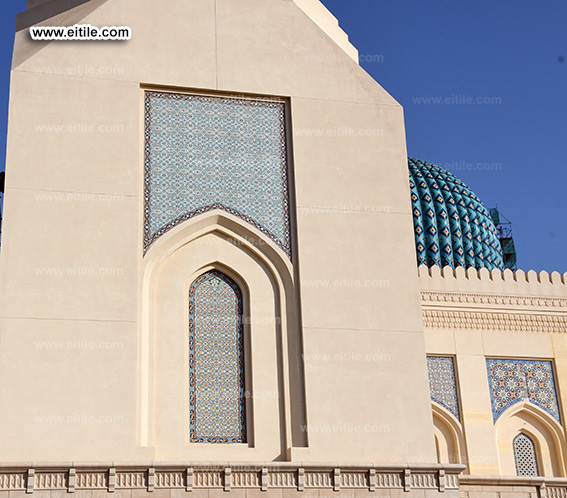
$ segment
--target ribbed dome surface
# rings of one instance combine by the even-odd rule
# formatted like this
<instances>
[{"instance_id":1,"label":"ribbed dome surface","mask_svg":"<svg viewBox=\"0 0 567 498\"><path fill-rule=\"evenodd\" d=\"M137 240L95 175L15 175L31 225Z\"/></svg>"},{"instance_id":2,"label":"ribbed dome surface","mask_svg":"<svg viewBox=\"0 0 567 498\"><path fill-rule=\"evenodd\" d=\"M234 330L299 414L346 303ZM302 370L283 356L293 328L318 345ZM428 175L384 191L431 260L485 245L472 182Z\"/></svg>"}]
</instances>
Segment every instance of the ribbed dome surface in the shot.
<instances>
[{"instance_id":1,"label":"ribbed dome surface","mask_svg":"<svg viewBox=\"0 0 567 498\"><path fill-rule=\"evenodd\" d=\"M486 209L478 197L462 182L452 174L437 166L414 158L409 158L409 172L418 265L424 264L430 267L436 265L443 267L448 265L452 267L503 269L502 251L495 227Z\"/></svg>"}]
</instances>

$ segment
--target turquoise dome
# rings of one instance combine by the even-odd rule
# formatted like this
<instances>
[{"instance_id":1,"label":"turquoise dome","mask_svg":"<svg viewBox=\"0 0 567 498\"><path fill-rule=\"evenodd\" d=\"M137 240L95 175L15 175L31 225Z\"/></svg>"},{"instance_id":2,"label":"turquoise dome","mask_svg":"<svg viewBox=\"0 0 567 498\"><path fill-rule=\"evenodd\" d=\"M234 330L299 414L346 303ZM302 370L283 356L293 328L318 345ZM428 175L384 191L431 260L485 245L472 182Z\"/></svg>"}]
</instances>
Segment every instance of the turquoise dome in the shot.
<instances>
[{"instance_id":1,"label":"turquoise dome","mask_svg":"<svg viewBox=\"0 0 567 498\"><path fill-rule=\"evenodd\" d=\"M428 266L476 268L503 269L502 250L495 226L487 210L478 197L462 182L452 174L437 166L414 158L409 158L408 162L418 264Z\"/></svg>"}]
</instances>

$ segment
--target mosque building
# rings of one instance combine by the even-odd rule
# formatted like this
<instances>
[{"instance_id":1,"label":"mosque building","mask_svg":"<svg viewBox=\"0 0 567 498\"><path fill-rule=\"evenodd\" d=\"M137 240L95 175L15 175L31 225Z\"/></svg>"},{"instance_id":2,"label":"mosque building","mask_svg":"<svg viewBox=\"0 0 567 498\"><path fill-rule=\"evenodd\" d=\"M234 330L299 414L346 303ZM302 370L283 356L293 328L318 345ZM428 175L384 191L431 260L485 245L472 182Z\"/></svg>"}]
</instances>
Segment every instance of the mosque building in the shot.
<instances>
[{"instance_id":1,"label":"mosque building","mask_svg":"<svg viewBox=\"0 0 567 498\"><path fill-rule=\"evenodd\" d=\"M0 497L13 498L30 494L53 498L75 492L86 498L105 495L215 498L233 493L242 498L340 497L365 498L567 498L567 274L515 270L497 218L459 178L435 165L407 156L403 108L358 65L358 52L320 0L27 0L27 10L18 15L12 66L0 272ZM34 41L29 28L77 25L130 27L131 39L123 41Z\"/></svg>"}]
</instances>

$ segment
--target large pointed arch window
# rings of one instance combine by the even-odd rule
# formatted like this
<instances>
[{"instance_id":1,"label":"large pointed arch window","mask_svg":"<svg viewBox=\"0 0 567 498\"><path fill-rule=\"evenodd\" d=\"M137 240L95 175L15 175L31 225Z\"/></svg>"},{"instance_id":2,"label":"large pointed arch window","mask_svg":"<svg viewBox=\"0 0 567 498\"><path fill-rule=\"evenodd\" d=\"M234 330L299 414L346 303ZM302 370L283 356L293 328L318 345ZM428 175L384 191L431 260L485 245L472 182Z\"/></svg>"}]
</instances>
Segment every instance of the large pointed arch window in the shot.
<instances>
[{"instance_id":1,"label":"large pointed arch window","mask_svg":"<svg viewBox=\"0 0 567 498\"><path fill-rule=\"evenodd\" d=\"M242 292L236 283L226 275L216 270L212 270L198 277L190 287L189 296L189 379L190 401L190 442L200 443L246 443L246 431L244 369L243 311Z\"/></svg>"},{"instance_id":2,"label":"large pointed arch window","mask_svg":"<svg viewBox=\"0 0 567 498\"><path fill-rule=\"evenodd\" d=\"M530 437L520 432L514 439L513 446L517 475L520 476L539 476L536 450L534 443Z\"/></svg>"}]
</instances>

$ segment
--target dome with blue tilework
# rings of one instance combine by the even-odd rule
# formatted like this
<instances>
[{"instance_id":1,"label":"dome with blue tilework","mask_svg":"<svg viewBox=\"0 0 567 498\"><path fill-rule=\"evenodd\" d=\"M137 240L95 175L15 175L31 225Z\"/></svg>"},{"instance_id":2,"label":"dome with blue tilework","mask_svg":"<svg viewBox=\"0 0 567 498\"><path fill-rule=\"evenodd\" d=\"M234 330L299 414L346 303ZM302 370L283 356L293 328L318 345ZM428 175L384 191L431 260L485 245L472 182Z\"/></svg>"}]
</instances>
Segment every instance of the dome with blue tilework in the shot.
<instances>
[{"instance_id":1,"label":"dome with blue tilework","mask_svg":"<svg viewBox=\"0 0 567 498\"><path fill-rule=\"evenodd\" d=\"M503 269L502 250L494 224L487 210L479 199L465 184L452 174L437 166L414 158L408 158L411 194L418 264L428 266L476 268Z\"/></svg>"}]
</instances>

